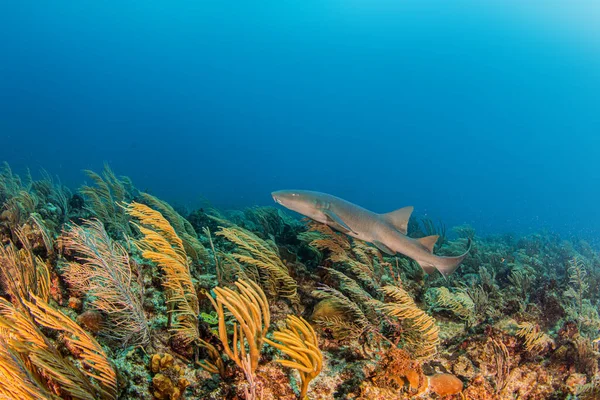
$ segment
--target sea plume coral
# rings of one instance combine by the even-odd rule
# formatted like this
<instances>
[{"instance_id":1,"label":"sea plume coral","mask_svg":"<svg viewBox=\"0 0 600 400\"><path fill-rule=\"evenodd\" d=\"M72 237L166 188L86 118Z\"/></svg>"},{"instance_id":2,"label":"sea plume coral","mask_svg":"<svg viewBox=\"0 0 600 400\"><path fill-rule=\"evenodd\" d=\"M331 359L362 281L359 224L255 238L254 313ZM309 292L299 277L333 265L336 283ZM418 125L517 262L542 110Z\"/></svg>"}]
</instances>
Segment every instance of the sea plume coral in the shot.
<instances>
[{"instance_id":1,"label":"sea plume coral","mask_svg":"<svg viewBox=\"0 0 600 400\"><path fill-rule=\"evenodd\" d=\"M142 234L142 239L134 241L136 245L142 252L142 256L156 263L164 271L163 285L165 289L169 313L170 331L182 339L185 344L190 344L199 338L197 317L199 313L198 299L191 275L189 262L184 247L183 242L171 225L160 212L152 209L146 205L132 201L127 207L127 211L131 216L139 221L141 225L136 225Z\"/></svg>"},{"instance_id":2,"label":"sea plume coral","mask_svg":"<svg viewBox=\"0 0 600 400\"><path fill-rule=\"evenodd\" d=\"M65 340L74 353L78 355L83 361L85 367L82 371L87 377L92 378L97 381L100 388L99 392L102 398L112 398L116 397L117 391L117 380L116 373L99 343L91 336L86 333L83 329L68 317L39 298L33 296L33 302L26 301L25 303L34 319L39 324L45 327L62 333Z\"/></svg>"},{"instance_id":3,"label":"sea plume coral","mask_svg":"<svg viewBox=\"0 0 600 400\"><path fill-rule=\"evenodd\" d=\"M100 345L78 325L61 312L55 309L38 297L31 295L32 301L23 300L26 310L20 310L5 300L0 298L0 360L0 374L14 378L12 388L0 388L0 393L6 394L8 398L15 398L10 396L11 391L22 394L24 399L31 395L35 398L54 398L68 396L74 399L88 400L105 399L117 399L117 384L116 373ZM66 358L50 340L40 330L41 326L61 333L61 337L73 355L81 360L79 365ZM54 393L47 397L34 397L40 393L45 394L49 392Z\"/></svg>"},{"instance_id":4,"label":"sea plume coral","mask_svg":"<svg viewBox=\"0 0 600 400\"><path fill-rule=\"evenodd\" d=\"M459 290L455 292L450 292L448 288L444 287L437 288L431 288L427 293L427 300L431 307L438 310L447 310L451 312L460 319L468 323L472 322L475 318L475 305L473 301L464 290Z\"/></svg>"},{"instance_id":5,"label":"sea plume coral","mask_svg":"<svg viewBox=\"0 0 600 400\"><path fill-rule=\"evenodd\" d=\"M137 285L137 294L134 285L132 267L126 249L109 237L102 223L98 220L89 220L84 222L82 226L74 225L63 233L62 242L66 249L73 251L78 262L69 262L66 268L65 277L70 286L77 292L84 293L91 299L90 303L95 310L107 313L112 328L103 332L110 338L123 343L142 344L147 343L149 339L149 329L142 305L142 285Z\"/></svg>"},{"instance_id":6,"label":"sea plume coral","mask_svg":"<svg viewBox=\"0 0 600 400\"><path fill-rule=\"evenodd\" d=\"M388 263L384 261L379 251L374 247L368 245L363 241L354 239L352 240L347 236L333 231L329 226L314 222L310 224L310 230L299 235L299 239L308 243L309 247L328 253L327 260L332 263L341 265L344 269L352 273L364 285L369 288L378 289L384 269L391 267Z\"/></svg>"},{"instance_id":7,"label":"sea plume coral","mask_svg":"<svg viewBox=\"0 0 600 400\"><path fill-rule=\"evenodd\" d=\"M396 286L389 285L382 288L386 296L390 297L393 301L384 303L380 302L376 302L376 306L387 315L397 317L406 327L406 331L403 336L408 348L417 358L425 358L433 356L437 351L437 346L439 343L439 329L436 324L435 319L416 306L415 302L405 290Z\"/></svg>"},{"instance_id":8,"label":"sea plume coral","mask_svg":"<svg viewBox=\"0 0 600 400\"><path fill-rule=\"evenodd\" d=\"M86 208L97 218L103 222L109 231L131 233L127 215L120 204L130 202L133 198L134 188L130 179L126 177L117 178L109 166L105 164L102 175L90 170L84 171L95 184L95 186L84 185L79 190L86 200Z\"/></svg>"},{"instance_id":9,"label":"sea plume coral","mask_svg":"<svg viewBox=\"0 0 600 400\"><path fill-rule=\"evenodd\" d=\"M4 383L9 382L13 384L0 384L0 398L5 399L35 400L52 398L52 395L38 379L33 372L28 369L25 361L19 353L9 347L9 345L0 338L0 382Z\"/></svg>"},{"instance_id":10,"label":"sea plume coral","mask_svg":"<svg viewBox=\"0 0 600 400\"><path fill-rule=\"evenodd\" d=\"M198 239L198 235L192 225L184 218L170 205L164 201L147 193L141 193L140 196L143 201L148 205L161 213L169 222L173 227L175 231L182 241L187 255L197 264L201 264L206 262L208 258L208 253Z\"/></svg>"},{"instance_id":11,"label":"sea plume coral","mask_svg":"<svg viewBox=\"0 0 600 400\"><path fill-rule=\"evenodd\" d=\"M518 330L516 334L524 340L524 345L527 352L539 351L543 349L552 343L552 339L542 331L540 329L538 325L528 322L524 322L518 325Z\"/></svg>"},{"instance_id":12,"label":"sea plume coral","mask_svg":"<svg viewBox=\"0 0 600 400\"><path fill-rule=\"evenodd\" d=\"M327 307L314 317L314 322L323 328L330 330L335 338L339 340L350 340L365 337L365 333L374 332L378 331L378 327L371 322L359 305L339 290L326 285L322 285L311 293L313 296L321 300L321 307Z\"/></svg>"},{"instance_id":13,"label":"sea plume coral","mask_svg":"<svg viewBox=\"0 0 600 400\"><path fill-rule=\"evenodd\" d=\"M46 301L48 300L50 291L50 273L47 265L39 257L34 255L31 247L19 228L14 232L24 246L19 250L11 241L5 246L0 245L0 284L15 304L20 304L22 299L28 299L32 293Z\"/></svg>"},{"instance_id":14,"label":"sea plume coral","mask_svg":"<svg viewBox=\"0 0 600 400\"><path fill-rule=\"evenodd\" d=\"M260 282L270 295L274 296L279 295L283 297L291 299L292 302L298 302L297 285L296 281L290 276L288 269L279 256L274 244L268 243L249 231L236 227L222 227L216 234L225 238L237 246L237 250L230 255L240 263L257 268Z\"/></svg>"}]
</instances>

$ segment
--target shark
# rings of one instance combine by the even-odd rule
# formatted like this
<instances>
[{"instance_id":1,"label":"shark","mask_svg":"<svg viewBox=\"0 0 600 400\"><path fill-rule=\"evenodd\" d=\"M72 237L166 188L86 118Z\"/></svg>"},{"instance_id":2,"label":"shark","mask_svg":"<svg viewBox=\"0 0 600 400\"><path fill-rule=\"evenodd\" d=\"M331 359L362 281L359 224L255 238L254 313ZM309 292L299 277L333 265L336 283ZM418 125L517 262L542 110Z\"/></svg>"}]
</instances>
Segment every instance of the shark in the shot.
<instances>
[{"instance_id":1,"label":"shark","mask_svg":"<svg viewBox=\"0 0 600 400\"><path fill-rule=\"evenodd\" d=\"M469 252L471 247L471 239L467 245L467 250L461 255L448 257L433 255L433 248L440 236L436 235L419 238L412 238L407 235L408 222L413 210L412 206L402 208L388 213L378 214L335 196L315 191L301 190L279 190L271 193L274 201L284 207L299 213L318 222L323 223L338 231L363 241L371 243L381 251L389 255L402 254L416 261L426 273L431 274L437 270L446 278L458 268Z\"/></svg>"}]
</instances>

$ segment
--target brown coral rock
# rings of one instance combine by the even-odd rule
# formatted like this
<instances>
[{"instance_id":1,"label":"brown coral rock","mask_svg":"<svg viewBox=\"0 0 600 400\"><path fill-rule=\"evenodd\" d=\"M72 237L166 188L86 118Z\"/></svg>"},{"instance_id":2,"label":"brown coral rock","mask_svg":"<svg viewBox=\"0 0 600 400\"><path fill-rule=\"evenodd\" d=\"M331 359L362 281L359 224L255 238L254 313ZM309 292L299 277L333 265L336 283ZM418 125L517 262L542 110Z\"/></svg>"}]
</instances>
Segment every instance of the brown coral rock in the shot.
<instances>
[{"instance_id":1,"label":"brown coral rock","mask_svg":"<svg viewBox=\"0 0 600 400\"><path fill-rule=\"evenodd\" d=\"M317 303L315 307L311 316L311 320L317 320L325 318L342 317L344 316L344 312L340 309L332 299L325 299Z\"/></svg>"},{"instance_id":2,"label":"brown coral rock","mask_svg":"<svg viewBox=\"0 0 600 400\"><path fill-rule=\"evenodd\" d=\"M90 310L83 313L77 317L77 322L90 332L94 333L98 333L103 327L104 323L104 318L100 312Z\"/></svg>"},{"instance_id":3,"label":"brown coral rock","mask_svg":"<svg viewBox=\"0 0 600 400\"><path fill-rule=\"evenodd\" d=\"M160 374L155 375L152 381L154 390L153 394L155 398L160 400L167 399L171 400L178 399L180 395L179 388L175 387L171 379L164 375L159 373Z\"/></svg>"},{"instance_id":4,"label":"brown coral rock","mask_svg":"<svg viewBox=\"0 0 600 400\"><path fill-rule=\"evenodd\" d=\"M457 376L469 379L473 378L475 375L475 369L472 362L465 356L461 355L452 365L452 372Z\"/></svg>"},{"instance_id":5,"label":"brown coral rock","mask_svg":"<svg viewBox=\"0 0 600 400\"><path fill-rule=\"evenodd\" d=\"M397 390L407 387L414 394L419 394L423 392L426 387L425 383L426 381L420 365L417 361L413 360L409 353L401 349L394 348L387 351L374 372L373 381L377 386L384 388L392 388Z\"/></svg>"},{"instance_id":6,"label":"brown coral rock","mask_svg":"<svg viewBox=\"0 0 600 400\"><path fill-rule=\"evenodd\" d=\"M190 384L189 380L183 377L185 374L185 369L179 365L175 365L175 359L169 354L153 354L150 360L150 369L155 375L152 380L152 393L155 398L161 400L165 399L174 400L181 398L186 389Z\"/></svg>"},{"instance_id":7,"label":"brown coral rock","mask_svg":"<svg viewBox=\"0 0 600 400\"><path fill-rule=\"evenodd\" d=\"M573 389L574 387L585 385L587 382L587 378L585 374L578 373L574 373L570 375L569 375L565 382L567 386Z\"/></svg>"},{"instance_id":8,"label":"brown coral rock","mask_svg":"<svg viewBox=\"0 0 600 400\"><path fill-rule=\"evenodd\" d=\"M466 399L473 400L487 400L496 398L495 392L490 383L482 374L478 374L469 383L468 387L463 391L463 394Z\"/></svg>"},{"instance_id":9,"label":"brown coral rock","mask_svg":"<svg viewBox=\"0 0 600 400\"><path fill-rule=\"evenodd\" d=\"M153 373L156 373L160 371L160 363L161 357L159 354L155 354L151 357L150 368Z\"/></svg>"},{"instance_id":10,"label":"brown coral rock","mask_svg":"<svg viewBox=\"0 0 600 400\"><path fill-rule=\"evenodd\" d=\"M169 354L165 354L160 360L160 369L162 370L167 369L172 367L174 363L174 361L173 357Z\"/></svg>"},{"instance_id":11,"label":"brown coral rock","mask_svg":"<svg viewBox=\"0 0 600 400\"><path fill-rule=\"evenodd\" d=\"M70 297L68 301L68 307L76 311L80 311L82 307L82 300L76 297Z\"/></svg>"}]
</instances>

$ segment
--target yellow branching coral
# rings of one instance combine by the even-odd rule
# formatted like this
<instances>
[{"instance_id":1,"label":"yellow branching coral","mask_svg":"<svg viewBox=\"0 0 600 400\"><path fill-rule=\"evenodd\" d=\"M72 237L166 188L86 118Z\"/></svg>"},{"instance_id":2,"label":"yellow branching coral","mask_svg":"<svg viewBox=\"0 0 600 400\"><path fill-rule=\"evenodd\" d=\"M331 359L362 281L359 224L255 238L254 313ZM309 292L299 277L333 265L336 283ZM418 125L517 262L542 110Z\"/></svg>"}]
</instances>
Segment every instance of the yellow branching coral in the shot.
<instances>
[{"instance_id":1,"label":"yellow branching coral","mask_svg":"<svg viewBox=\"0 0 600 400\"><path fill-rule=\"evenodd\" d=\"M289 315L286 320L287 328L279 330L273 334L273 338L280 343L265 338L265 342L278 349L290 357L290 360L281 359L276 361L280 363L284 366L298 370L301 378L301 386L300 399L304 399L307 393L309 383L320 373L322 368L323 358L321 351L319 350L317 337L314 330L307 321L300 317Z\"/></svg>"},{"instance_id":2,"label":"yellow branching coral","mask_svg":"<svg viewBox=\"0 0 600 400\"><path fill-rule=\"evenodd\" d=\"M199 346L203 348L207 351L209 358L208 360L201 360L196 363L205 370L211 373L216 374L218 373L221 377L225 377L225 367L220 353L215 346L210 343L200 339L198 340Z\"/></svg>"},{"instance_id":3,"label":"yellow branching coral","mask_svg":"<svg viewBox=\"0 0 600 400\"><path fill-rule=\"evenodd\" d=\"M238 251L231 254L240 263L257 268L259 272L261 285L266 288L269 294L273 296L278 295L288 298L295 302L299 301L297 293L297 283L290 275L287 267L278 255L275 245L271 245L254 234L238 227L223 227L217 233L217 235L224 237L237 246Z\"/></svg>"},{"instance_id":4,"label":"yellow branching coral","mask_svg":"<svg viewBox=\"0 0 600 400\"><path fill-rule=\"evenodd\" d=\"M424 358L432 356L437 353L437 346L439 343L439 327L435 324L435 319L416 306L415 302L407 292L399 287L389 285L382 288L383 292L394 300L394 302L383 303L376 301L374 302L379 309L388 315L396 317L405 324L406 330L404 337L403 337L412 353L419 358Z\"/></svg>"},{"instance_id":5,"label":"yellow branching coral","mask_svg":"<svg viewBox=\"0 0 600 400\"><path fill-rule=\"evenodd\" d=\"M218 315L219 322L218 331L225 352L240 368L244 369L243 361L249 356L250 360L251 374L256 370L260 356L261 349L270 324L270 314L268 301L262 289L253 281L240 280L234 284L239 291L217 286L214 290L216 299L209 297ZM233 329L233 336L230 341L226 325L225 308L234 317L235 321Z\"/></svg>"},{"instance_id":6,"label":"yellow branching coral","mask_svg":"<svg viewBox=\"0 0 600 400\"><path fill-rule=\"evenodd\" d=\"M164 218L160 212L152 209L146 205L139 203L133 202L127 206L128 214L140 221L141 225L136 225L144 237L134 243L142 252L143 257L157 263L164 273L163 285L166 290L167 303L169 307L170 319L170 330L180 337L187 344L196 341L199 337L197 318L199 311L198 299L191 275L188 259L182 241L168 221Z\"/></svg>"},{"instance_id":7,"label":"yellow branching coral","mask_svg":"<svg viewBox=\"0 0 600 400\"><path fill-rule=\"evenodd\" d=\"M156 210L158 210L169 222L173 227L177 234L182 240L186 253L193 261L199 264L207 262L208 254L206 250L199 240L196 232L192 225L176 211L172 206L156 197L146 193L140 193L143 201Z\"/></svg>"},{"instance_id":8,"label":"yellow branching coral","mask_svg":"<svg viewBox=\"0 0 600 400\"><path fill-rule=\"evenodd\" d=\"M0 298L0 344L3 362L0 363L0 374L10 375L19 380L14 382L15 386L22 386L11 390L22 390L24 394L38 393L45 390L51 392L58 388L57 396L51 394L50 398L56 398L62 395L66 395L74 399L90 400L101 399L115 399L117 395L116 373L99 344L78 325L68 317L55 309L38 297L32 295L32 301L23 301L28 311L16 309L10 302ZM59 332L74 356L80 358L81 366L76 365L63 356L47 337L43 335L37 326L42 326Z\"/></svg>"},{"instance_id":9,"label":"yellow branching coral","mask_svg":"<svg viewBox=\"0 0 600 400\"><path fill-rule=\"evenodd\" d=\"M142 344L149 341L149 330L142 305L141 294L134 292L134 284L132 280L132 271L128 253L125 248L110 238L99 220L84 221L83 227L75 225L63 233L62 242L65 248L75 252L79 262L71 262L67 265L65 277L72 288L91 297L91 305L97 310L107 314L111 322L111 329L104 332L108 337L124 343Z\"/></svg>"}]
</instances>

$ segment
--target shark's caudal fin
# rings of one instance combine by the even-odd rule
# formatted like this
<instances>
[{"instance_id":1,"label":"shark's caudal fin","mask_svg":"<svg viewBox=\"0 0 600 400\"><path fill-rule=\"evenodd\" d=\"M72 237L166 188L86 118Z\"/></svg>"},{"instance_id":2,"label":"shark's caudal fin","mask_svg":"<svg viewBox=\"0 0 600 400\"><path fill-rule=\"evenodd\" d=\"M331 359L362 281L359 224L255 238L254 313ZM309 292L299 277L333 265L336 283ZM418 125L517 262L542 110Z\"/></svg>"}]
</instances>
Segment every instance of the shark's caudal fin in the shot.
<instances>
[{"instance_id":1,"label":"shark's caudal fin","mask_svg":"<svg viewBox=\"0 0 600 400\"><path fill-rule=\"evenodd\" d=\"M468 241L467 250L462 255L453 257L437 257L433 266L436 269L445 277L451 275L458 267L462 262L469 252L471 248L471 240L469 237ZM426 266L422 265L423 269L428 273L434 272L431 266Z\"/></svg>"},{"instance_id":2,"label":"shark's caudal fin","mask_svg":"<svg viewBox=\"0 0 600 400\"><path fill-rule=\"evenodd\" d=\"M387 222L396 228L400 232L405 235L407 234L407 230L408 222L414 208L415 207L409 206L394 211L386 214L381 214L381 217Z\"/></svg>"}]
</instances>

